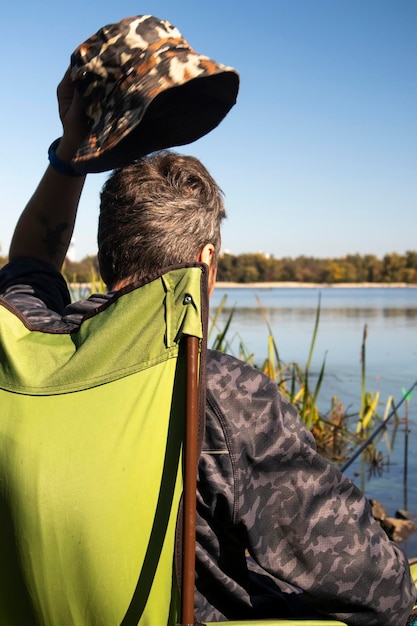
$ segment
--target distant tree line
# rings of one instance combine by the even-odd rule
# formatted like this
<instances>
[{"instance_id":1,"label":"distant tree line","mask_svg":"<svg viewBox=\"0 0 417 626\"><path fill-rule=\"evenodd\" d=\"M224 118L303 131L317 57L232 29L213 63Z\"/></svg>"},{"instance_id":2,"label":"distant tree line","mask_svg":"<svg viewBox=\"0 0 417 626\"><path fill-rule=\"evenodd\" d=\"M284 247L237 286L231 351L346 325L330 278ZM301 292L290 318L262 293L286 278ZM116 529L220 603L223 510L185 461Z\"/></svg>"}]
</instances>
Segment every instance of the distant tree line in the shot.
<instances>
[{"instance_id":1,"label":"distant tree line","mask_svg":"<svg viewBox=\"0 0 417 626\"><path fill-rule=\"evenodd\" d=\"M417 283L417 251L408 251L403 255L393 253L387 254L380 258L373 255L366 255L354 254L339 258L320 258L301 256L294 258L285 257L278 259L259 253L250 253L235 255L228 253L224 253L219 257L218 280L222 281L242 283L257 282L295 282L335 284L340 283Z\"/></svg>"},{"instance_id":2,"label":"distant tree line","mask_svg":"<svg viewBox=\"0 0 417 626\"><path fill-rule=\"evenodd\" d=\"M294 258L286 257L278 259L261 253L248 253L237 255L226 253L220 254L218 268L218 281L243 283L258 282L294 282L334 284L341 283L396 283L417 284L417 251L407 251L404 256L393 252L380 258L369 254L365 255L353 254L338 258L320 258L301 256ZM64 270L65 277L69 282L82 283L94 282L99 278L98 265L96 256L88 256L80 261L66 260ZM7 257L0 257L0 267L7 262Z\"/></svg>"}]
</instances>

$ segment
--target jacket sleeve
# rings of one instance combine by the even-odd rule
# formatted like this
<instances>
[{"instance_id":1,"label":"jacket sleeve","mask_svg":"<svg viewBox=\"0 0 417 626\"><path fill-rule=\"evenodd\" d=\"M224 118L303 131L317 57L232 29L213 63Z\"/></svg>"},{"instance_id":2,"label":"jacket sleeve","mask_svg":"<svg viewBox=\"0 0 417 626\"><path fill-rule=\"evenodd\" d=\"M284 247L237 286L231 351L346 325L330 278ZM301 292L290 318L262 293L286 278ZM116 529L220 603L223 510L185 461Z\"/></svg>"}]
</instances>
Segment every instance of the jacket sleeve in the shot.
<instances>
[{"instance_id":1,"label":"jacket sleeve","mask_svg":"<svg viewBox=\"0 0 417 626\"><path fill-rule=\"evenodd\" d=\"M372 515L369 503L358 488L335 467L317 453L313 437L302 423L295 410L280 394L275 383L242 363L239 371L233 372L234 391L225 398L218 397L230 442L235 481L235 526L245 528L247 549L254 560L273 577L301 589L309 603L318 613L344 621L350 625L398 626L405 623L415 601L415 589L404 553L386 535ZM227 418L228 406L233 415L233 420Z\"/></svg>"},{"instance_id":2,"label":"jacket sleeve","mask_svg":"<svg viewBox=\"0 0 417 626\"><path fill-rule=\"evenodd\" d=\"M30 321L39 322L54 315L58 320L71 300L67 285L62 275L50 265L39 260L23 257L19 257L10 262L0 270L0 295L22 312Z\"/></svg>"}]
</instances>

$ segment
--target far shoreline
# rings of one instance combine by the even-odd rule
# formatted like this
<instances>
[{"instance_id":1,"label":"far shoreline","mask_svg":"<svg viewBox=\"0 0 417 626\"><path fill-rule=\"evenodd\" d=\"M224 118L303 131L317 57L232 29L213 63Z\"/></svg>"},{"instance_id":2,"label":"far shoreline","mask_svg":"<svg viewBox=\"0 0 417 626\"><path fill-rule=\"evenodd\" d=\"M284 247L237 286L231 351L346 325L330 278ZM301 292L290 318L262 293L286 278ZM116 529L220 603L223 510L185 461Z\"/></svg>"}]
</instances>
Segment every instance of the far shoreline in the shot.
<instances>
[{"instance_id":1,"label":"far shoreline","mask_svg":"<svg viewBox=\"0 0 417 626\"><path fill-rule=\"evenodd\" d=\"M319 289L330 288L334 289L343 288L402 288L413 289L417 288L417 283L336 283L313 283L289 281L287 282L256 282L244 283L221 281L217 281L215 285L216 289L250 289L303 288ZM68 285L73 290L86 289L92 291L97 283L87 282L75 282L71 281Z\"/></svg>"},{"instance_id":2,"label":"far shoreline","mask_svg":"<svg viewBox=\"0 0 417 626\"><path fill-rule=\"evenodd\" d=\"M412 289L417 287L417 283L373 283L369 282L355 283L317 283L295 282L290 281L286 282L258 282L242 283L221 281L217 281L214 288L225 289L245 288L252 289L263 289L286 288L356 288L408 288Z\"/></svg>"}]
</instances>

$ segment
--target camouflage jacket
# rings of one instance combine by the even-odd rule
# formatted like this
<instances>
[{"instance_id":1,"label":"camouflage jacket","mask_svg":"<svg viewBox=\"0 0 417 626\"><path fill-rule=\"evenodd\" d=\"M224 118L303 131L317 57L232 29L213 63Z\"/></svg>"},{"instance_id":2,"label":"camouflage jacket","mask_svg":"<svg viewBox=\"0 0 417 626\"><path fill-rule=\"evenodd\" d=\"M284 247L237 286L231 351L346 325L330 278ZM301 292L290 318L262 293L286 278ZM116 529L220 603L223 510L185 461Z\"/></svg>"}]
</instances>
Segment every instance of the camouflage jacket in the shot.
<instances>
[{"instance_id":1,"label":"camouflage jacket","mask_svg":"<svg viewBox=\"0 0 417 626\"><path fill-rule=\"evenodd\" d=\"M415 598L415 589L410 577L408 564L401 550L391 542L373 517L369 504L359 489L335 467L317 453L313 437L304 426L292 405L280 394L275 383L255 369L227 355L209 351L207 366L207 405L205 438L199 466L196 604L197 616L208 621L276 617L316 617L321 614L343 621L349 625L399 626L405 624Z\"/></svg>"},{"instance_id":2,"label":"camouflage jacket","mask_svg":"<svg viewBox=\"0 0 417 626\"><path fill-rule=\"evenodd\" d=\"M209 350L207 361L207 398L205 435L199 464L197 507L196 616L200 621L329 616L353 626L400 626L405 623L415 600L415 589L404 554L386 535L372 517L370 506L360 491L332 465L318 454L311 434L303 425L294 408L281 396L275 383L257 370L233 357ZM109 295L96 295L86 301L70 304L68 291L61 275L42 263L19 259L0 271L0 293L18 308L33 324L50 328L77 327L85 313L108 300Z\"/></svg>"}]
</instances>

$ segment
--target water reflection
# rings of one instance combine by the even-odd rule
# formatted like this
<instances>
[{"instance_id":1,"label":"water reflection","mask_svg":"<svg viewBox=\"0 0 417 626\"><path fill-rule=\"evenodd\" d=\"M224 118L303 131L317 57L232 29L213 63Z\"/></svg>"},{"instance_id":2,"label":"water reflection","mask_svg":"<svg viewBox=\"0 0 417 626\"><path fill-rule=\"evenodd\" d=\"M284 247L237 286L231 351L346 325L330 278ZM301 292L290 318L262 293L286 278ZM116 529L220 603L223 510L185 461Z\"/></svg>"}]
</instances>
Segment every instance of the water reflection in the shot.
<instances>
[{"instance_id":1,"label":"water reflection","mask_svg":"<svg viewBox=\"0 0 417 626\"><path fill-rule=\"evenodd\" d=\"M321 307L320 317L322 319L334 317L340 317L365 318L369 319L382 317L387 318L404 318L412 320L417 319L417 308L385 308L329 307L325 308ZM270 319L276 319L281 317L298 318L296 317L309 318L315 318L317 310L317 305L315 308L305 307L301 308L287 307L262 307ZM263 317L262 311L255 301L255 306L224 306L222 310L222 317L228 317L234 309L234 314L238 317L258 319ZM215 308L215 303L213 302L211 309Z\"/></svg>"},{"instance_id":2,"label":"water reflection","mask_svg":"<svg viewBox=\"0 0 417 626\"><path fill-rule=\"evenodd\" d=\"M315 353L317 359L321 362L323 355L327 354L330 374L337 374L349 367L353 376L357 371L364 324L368 326L367 352L369 375L374 377L402 379L401 384L406 385L417 372L417 289L403 288L339 289L327 288L321 291L313 288L277 289L254 290L250 289L216 289L211 300L211 311L215 310L225 295L227 299L216 326L222 330L233 309L229 338L235 334L242 338L249 351L255 355L255 359L264 360L266 352L268 328L258 301L261 303L284 362L295 361L302 363L307 357L314 326L320 294L321 298L320 321Z\"/></svg>"}]
</instances>

